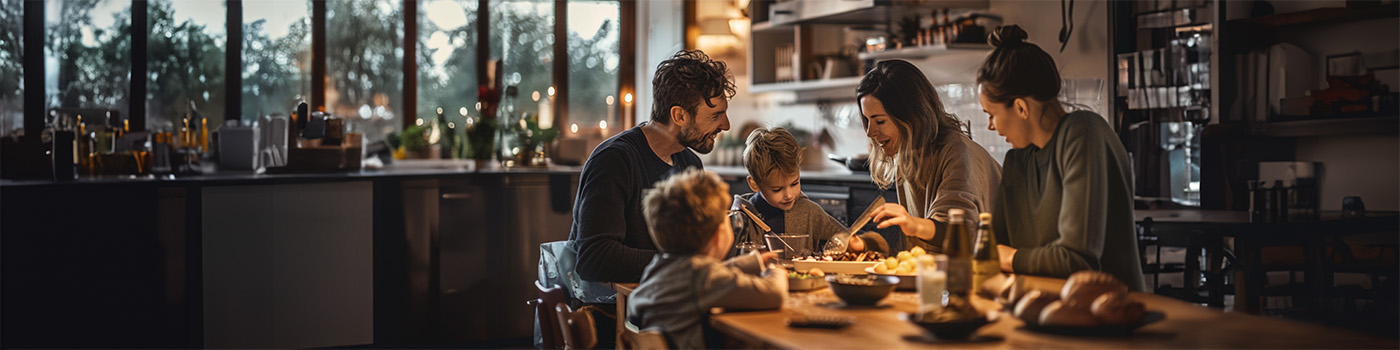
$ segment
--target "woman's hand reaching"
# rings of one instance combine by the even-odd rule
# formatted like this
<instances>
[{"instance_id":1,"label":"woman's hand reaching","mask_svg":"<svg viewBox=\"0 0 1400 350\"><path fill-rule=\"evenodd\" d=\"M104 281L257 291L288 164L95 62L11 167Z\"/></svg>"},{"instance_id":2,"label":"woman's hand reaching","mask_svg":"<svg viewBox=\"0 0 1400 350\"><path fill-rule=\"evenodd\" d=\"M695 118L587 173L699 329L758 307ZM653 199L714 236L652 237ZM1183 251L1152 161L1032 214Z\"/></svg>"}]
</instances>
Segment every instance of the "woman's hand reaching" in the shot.
<instances>
[{"instance_id":1,"label":"woman's hand reaching","mask_svg":"<svg viewBox=\"0 0 1400 350\"><path fill-rule=\"evenodd\" d=\"M899 226L904 235L911 236L927 241L932 240L936 233L936 229L933 223L930 219L910 216L907 209L899 204L891 203L887 203L875 210L872 216L872 221L877 222L877 228L884 228L892 226Z\"/></svg>"}]
</instances>

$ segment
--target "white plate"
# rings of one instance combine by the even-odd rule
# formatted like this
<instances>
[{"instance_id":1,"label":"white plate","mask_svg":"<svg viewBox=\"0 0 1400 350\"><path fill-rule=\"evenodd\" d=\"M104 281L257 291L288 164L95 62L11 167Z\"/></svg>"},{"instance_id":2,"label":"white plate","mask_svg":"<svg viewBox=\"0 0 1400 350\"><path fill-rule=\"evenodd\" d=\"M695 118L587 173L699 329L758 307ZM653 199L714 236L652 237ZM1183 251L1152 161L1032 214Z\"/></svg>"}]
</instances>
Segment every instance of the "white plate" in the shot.
<instances>
[{"instance_id":1,"label":"white plate","mask_svg":"<svg viewBox=\"0 0 1400 350\"><path fill-rule=\"evenodd\" d=\"M863 271L871 275L884 276L894 276L900 279L897 289L904 290L912 290L916 288L917 284L917 274L904 274L882 273L876 273L874 267L868 267Z\"/></svg>"},{"instance_id":2,"label":"white plate","mask_svg":"<svg viewBox=\"0 0 1400 350\"><path fill-rule=\"evenodd\" d=\"M793 262L795 270L800 271L807 271L813 268L818 268L829 274L832 273L859 275L866 274L865 269L872 268L878 261L864 261L860 262L844 261L821 261L797 260Z\"/></svg>"}]
</instances>

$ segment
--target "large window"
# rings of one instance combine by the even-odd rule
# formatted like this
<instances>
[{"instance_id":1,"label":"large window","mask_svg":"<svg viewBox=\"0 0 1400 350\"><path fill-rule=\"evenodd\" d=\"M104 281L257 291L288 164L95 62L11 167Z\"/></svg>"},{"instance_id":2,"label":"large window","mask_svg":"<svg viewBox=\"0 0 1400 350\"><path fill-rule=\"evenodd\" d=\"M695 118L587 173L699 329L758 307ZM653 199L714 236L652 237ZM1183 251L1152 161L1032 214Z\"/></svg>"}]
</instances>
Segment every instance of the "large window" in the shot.
<instances>
[{"instance_id":1,"label":"large window","mask_svg":"<svg viewBox=\"0 0 1400 350\"><path fill-rule=\"evenodd\" d=\"M621 70L626 61L621 55L622 2L605 0L555 2L551 0L420 0L406 14L403 0L324 1L324 29L316 28L314 11L322 6L308 0L240 0L241 12L229 14L226 0L0 0L0 128L13 129L23 125L22 38L25 5L44 6L44 41L45 65L30 69L44 78L44 104L28 108L109 109L150 129L175 129L183 117L198 111L214 126L231 117L249 122L270 114L286 114L300 101L324 100L324 111L346 119L350 129L364 133L371 141L382 139L417 118L430 117L441 107L452 121L462 122L463 114L477 115L477 88L486 82L483 56L504 61L503 71L498 74L504 86L516 88L516 108L538 116L549 105L567 105L571 121L587 128L605 120L612 122L622 119L627 100L619 95ZM227 50L235 50L242 66L232 69L238 76L226 76ZM311 39L321 30L325 31L324 54ZM416 72L404 72L405 56L413 57ZM568 51L566 61L556 61L556 48ZM566 91L567 101L554 100L556 88ZM405 90L405 77L413 77L417 84ZM312 76L320 64L324 64L325 76ZM567 22L555 11L569 11ZM102 123L101 118L86 118L87 123ZM133 55L133 45L146 45ZM415 115L402 115L407 110L416 110ZM414 37L403 37L410 28ZM405 19L417 21L406 27Z\"/></svg>"},{"instance_id":2,"label":"large window","mask_svg":"<svg viewBox=\"0 0 1400 350\"><path fill-rule=\"evenodd\" d=\"M129 81L131 62L129 46L131 30L130 1L104 0L58 0L45 2L45 86L46 106L65 108L95 108L116 110L125 120L132 98L129 93Z\"/></svg>"},{"instance_id":3,"label":"large window","mask_svg":"<svg viewBox=\"0 0 1400 350\"><path fill-rule=\"evenodd\" d=\"M187 114L199 113L206 117L211 128L222 123L225 117L225 77L226 14L223 0L157 0L149 2L148 12L147 97L148 127L157 130L173 130Z\"/></svg>"},{"instance_id":4,"label":"large window","mask_svg":"<svg viewBox=\"0 0 1400 350\"><path fill-rule=\"evenodd\" d=\"M457 0L431 0L420 2L418 21L418 104L419 117L426 117L435 113L437 108L442 108L448 120L463 125L464 121L463 111L473 116L478 115L474 107L477 100L477 87L479 83L477 75L477 2Z\"/></svg>"},{"instance_id":5,"label":"large window","mask_svg":"<svg viewBox=\"0 0 1400 350\"><path fill-rule=\"evenodd\" d=\"M620 61L620 3L613 1L569 1L567 18L569 63L569 93L570 123L586 126L596 125L603 120L616 125L620 117L617 112L624 109L622 96L617 96L619 82L618 73ZM628 128L618 124L618 128Z\"/></svg>"},{"instance_id":6,"label":"large window","mask_svg":"<svg viewBox=\"0 0 1400 350\"><path fill-rule=\"evenodd\" d=\"M403 106L403 19L401 2L385 0L367 1L327 1L327 28L327 34L326 89L325 93L327 111L345 118L353 131L363 132L369 141L381 140L399 127L397 114Z\"/></svg>"},{"instance_id":7,"label":"large window","mask_svg":"<svg viewBox=\"0 0 1400 350\"><path fill-rule=\"evenodd\" d=\"M531 98L537 94L546 95L553 82L554 6L553 1L512 1L492 0L490 51L492 57L500 57L503 61L504 73L501 77L504 86L516 86L519 94L516 98L516 106L521 111L533 114L539 111L538 104Z\"/></svg>"},{"instance_id":8,"label":"large window","mask_svg":"<svg viewBox=\"0 0 1400 350\"><path fill-rule=\"evenodd\" d=\"M243 27L242 110L244 118L259 117L271 114L288 115L300 101L309 102L311 45L310 1L260 0L244 0L243 5Z\"/></svg>"},{"instance_id":9,"label":"large window","mask_svg":"<svg viewBox=\"0 0 1400 350\"><path fill-rule=\"evenodd\" d=\"M0 0L0 132L22 127L23 105L22 59L23 45L23 10L24 2L20 0Z\"/></svg>"}]
</instances>

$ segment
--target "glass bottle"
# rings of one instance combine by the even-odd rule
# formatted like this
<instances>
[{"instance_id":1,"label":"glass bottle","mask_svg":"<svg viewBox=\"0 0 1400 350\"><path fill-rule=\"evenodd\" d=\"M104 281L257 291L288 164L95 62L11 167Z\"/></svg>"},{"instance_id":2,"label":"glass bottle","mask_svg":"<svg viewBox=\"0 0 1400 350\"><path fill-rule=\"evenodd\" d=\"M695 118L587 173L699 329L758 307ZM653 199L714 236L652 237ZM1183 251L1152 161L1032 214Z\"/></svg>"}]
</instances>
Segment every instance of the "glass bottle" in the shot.
<instances>
[{"instance_id":1,"label":"glass bottle","mask_svg":"<svg viewBox=\"0 0 1400 350\"><path fill-rule=\"evenodd\" d=\"M508 167L520 165L518 156L526 152L520 147L523 131L520 125L521 117L516 105L517 87L511 86L506 88L503 103L498 118L499 132L497 152L502 165Z\"/></svg>"},{"instance_id":2,"label":"glass bottle","mask_svg":"<svg viewBox=\"0 0 1400 350\"><path fill-rule=\"evenodd\" d=\"M972 289L976 290L988 279L1000 274L1000 260L997 248L997 242L992 229L992 217L990 213L983 212L979 214L978 240L973 255L973 273L974 277Z\"/></svg>"},{"instance_id":3,"label":"glass bottle","mask_svg":"<svg viewBox=\"0 0 1400 350\"><path fill-rule=\"evenodd\" d=\"M943 246L943 251L948 260L946 271L947 277L947 289L944 294L943 305L945 309L955 307L970 307L968 296L970 295L972 284L972 250L963 210L954 208L948 211L949 220Z\"/></svg>"}]
</instances>

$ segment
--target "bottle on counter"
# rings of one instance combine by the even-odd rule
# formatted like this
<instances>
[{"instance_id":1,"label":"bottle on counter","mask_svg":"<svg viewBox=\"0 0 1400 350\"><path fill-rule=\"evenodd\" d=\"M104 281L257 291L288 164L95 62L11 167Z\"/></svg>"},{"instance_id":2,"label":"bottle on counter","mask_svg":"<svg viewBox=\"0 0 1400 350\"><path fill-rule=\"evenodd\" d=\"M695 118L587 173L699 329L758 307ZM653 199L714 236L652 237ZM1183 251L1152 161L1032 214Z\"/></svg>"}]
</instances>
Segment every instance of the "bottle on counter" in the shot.
<instances>
[{"instance_id":1,"label":"bottle on counter","mask_svg":"<svg viewBox=\"0 0 1400 350\"><path fill-rule=\"evenodd\" d=\"M990 213L984 212L979 214L979 223L977 239L977 244L973 254L973 290L979 290L983 282L1001 273L1000 266L1000 260L997 248L997 242L992 229L992 217Z\"/></svg>"},{"instance_id":2,"label":"bottle on counter","mask_svg":"<svg viewBox=\"0 0 1400 350\"><path fill-rule=\"evenodd\" d=\"M943 252L947 257L948 262L946 270L947 278L947 289L944 294L943 303L944 309L971 307L969 296L972 289L973 279L972 263L973 253L963 210L954 208L948 211L948 223L943 244Z\"/></svg>"},{"instance_id":3,"label":"bottle on counter","mask_svg":"<svg viewBox=\"0 0 1400 350\"><path fill-rule=\"evenodd\" d=\"M521 115L516 106L518 91L516 86L511 86L506 88L502 105L498 118L499 132L497 152L502 166L511 167L518 165L526 165L519 162L520 156L527 151L520 148L523 131Z\"/></svg>"}]
</instances>

